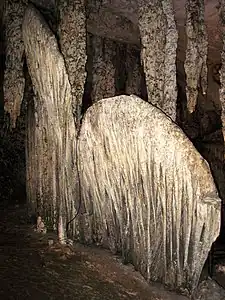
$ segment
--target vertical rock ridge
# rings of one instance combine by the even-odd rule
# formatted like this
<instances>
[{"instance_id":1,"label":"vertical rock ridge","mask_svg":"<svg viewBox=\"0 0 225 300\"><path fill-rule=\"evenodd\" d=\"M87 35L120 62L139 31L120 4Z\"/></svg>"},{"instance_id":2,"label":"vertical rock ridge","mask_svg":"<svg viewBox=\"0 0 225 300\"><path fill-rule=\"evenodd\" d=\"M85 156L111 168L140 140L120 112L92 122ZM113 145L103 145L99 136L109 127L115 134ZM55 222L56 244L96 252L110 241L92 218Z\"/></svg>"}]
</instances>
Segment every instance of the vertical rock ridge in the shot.
<instances>
[{"instance_id":1,"label":"vertical rock ridge","mask_svg":"<svg viewBox=\"0 0 225 300\"><path fill-rule=\"evenodd\" d=\"M223 48L221 54L221 60L220 79L220 89L219 93L220 95L221 109L221 115L223 130L223 136L225 136L225 128L224 130L225 124L225 2L224 0L220 0L220 19L222 27L222 32Z\"/></svg>"},{"instance_id":2,"label":"vertical rock ridge","mask_svg":"<svg viewBox=\"0 0 225 300\"><path fill-rule=\"evenodd\" d=\"M71 0L59 0L57 3L58 6L59 16L58 32L59 36L60 46L65 62L66 68L70 83L73 100L72 102L74 109L74 115L76 123L78 124L80 120L81 116L82 101L84 92L84 86L86 78L86 70L85 70L87 58L86 43L86 9L84 0L75 1Z\"/></svg>"},{"instance_id":3,"label":"vertical rock ridge","mask_svg":"<svg viewBox=\"0 0 225 300\"><path fill-rule=\"evenodd\" d=\"M4 92L4 110L10 114L11 124L14 129L16 126L16 122L17 118L20 114L21 103L22 103L25 85L25 80L23 72L24 56L24 48L22 36L22 29L21 29L24 12L26 8L26 1L18 1L10 0L5 2L4 18L5 34L5 43L6 47L5 51L6 57L5 63L4 84L3 88Z\"/></svg>"},{"instance_id":4,"label":"vertical rock ridge","mask_svg":"<svg viewBox=\"0 0 225 300\"><path fill-rule=\"evenodd\" d=\"M71 88L65 65L64 60L59 50L56 38L39 12L30 4L26 10L23 25L23 37L29 72L31 76L34 92L34 106L30 108L28 120L28 144L27 159L29 168L28 177L33 183L28 183L29 193L31 198L36 199L38 208L41 213L47 214L52 226L57 225L59 219L63 222L60 228L65 230L65 224L75 213L75 209L74 200L79 201L76 193L78 184L76 178L76 144L77 132L74 121L72 106L72 95ZM64 234L61 229L61 238Z\"/></svg>"},{"instance_id":5,"label":"vertical rock ridge","mask_svg":"<svg viewBox=\"0 0 225 300\"><path fill-rule=\"evenodd\" d=\"M199 89L201 88L203 94L205 94L207 89L207 58L208 44L204 18L205 8L204 0L186 0L186 29L187 43L185 63L184 65L186 76L186 83L187 105L188 112L191 113L195 110L198 94Z\"/></svg>"},{"instance_id":6,"label":"vertical rock ridge","mask_svg":"<svg viewBox=\"0 0 225 300\"><path fill-rule=\"evenodd\" d=\"M176 119L176 105L177 97L176 74L176 53L178 37L174 16L172 0L162 0L164 1L155 0L150 2L143 0L138 0L139 12L138 11L139 21L139 26L142 46L141 55L146 77L146 82L148 93L148 97L149 101L161 109L174 120Z\"/></svg>"}]
</instances>

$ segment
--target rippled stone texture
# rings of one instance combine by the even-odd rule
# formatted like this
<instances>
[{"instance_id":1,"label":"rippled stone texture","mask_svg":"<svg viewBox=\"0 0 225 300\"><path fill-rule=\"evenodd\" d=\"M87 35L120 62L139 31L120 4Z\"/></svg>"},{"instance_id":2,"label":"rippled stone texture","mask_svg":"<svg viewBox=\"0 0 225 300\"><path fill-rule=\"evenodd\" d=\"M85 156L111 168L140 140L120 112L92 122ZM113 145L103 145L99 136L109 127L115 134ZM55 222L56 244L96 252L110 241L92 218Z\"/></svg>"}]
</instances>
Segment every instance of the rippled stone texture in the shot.
<instances>
[{"instance_id":1,"label":"rippled stone texture","mask_svg":"<svg viewBox=\"0 0 225 300\"><path fill-rule=\"evenodd\" d=\"M134 96L120 96L108 99L101 100L88 109L82 124L78 145L79 149L78 154L81 191L87 214L90 216L89 223L88 240L108 246L114 251L121 251L125 261L131 261L147 280L159 280L174 289L187 290L192 291L196 288L202 268L212 244L219 234L220 224L220 201L208 164L197 151L179 127L159 109L144 101Z\"/></svg>"}]
</instances>

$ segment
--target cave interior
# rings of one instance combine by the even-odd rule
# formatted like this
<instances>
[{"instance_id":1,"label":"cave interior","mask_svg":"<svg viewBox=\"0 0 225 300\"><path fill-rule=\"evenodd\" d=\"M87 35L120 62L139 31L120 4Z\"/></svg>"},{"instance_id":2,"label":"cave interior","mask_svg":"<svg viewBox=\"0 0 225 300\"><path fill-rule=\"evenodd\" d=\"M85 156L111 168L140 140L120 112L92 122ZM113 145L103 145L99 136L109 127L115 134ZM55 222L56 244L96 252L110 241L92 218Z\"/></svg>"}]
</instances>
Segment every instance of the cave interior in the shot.
<instances>
[{"instance_id":1,"label":"cave interior","mask_svg":"<svg viewBox=\"0 0 225 300\"><path fill-rule=\"evenodd\" d=\"M205 31L207 36L207 55L206 60L207 72L207 87L205 92L199 76L195 87L196 101L191 110L188 95L188 81L186 77L190 76L192 66L188 68L187 60L185 55L187 51L195 51L188 49L188 40L185 23L185 1L173 1L178 35L175 64L176 75L175 73L177 95L175 100L176 104L176 116L174 121L184 132L204 159L208 162L221 200L222 199L220 235L213 247L213 260L217 259L216 253L220 250L220 259L225 257L225 223L224 206L225 202L224 127L224 110L221 95L225 86L223 71L225 67L223 37L223 11L225 5L223 0L220 9L216 1L205 1L204 12ZM142 34L138 21L138 1L113 1L102 1L88 0L86 6L86 58L85 68L86 76L82 94L81 117L85 114L88 108L99 99L117 96L134 94L147 102L149 101L146 71L142 56L143 47ZM26 180L27 174L26 149L29 112L35 109L31 75L28 69L26 55L22 54L22 71L25 81L22 100L19 106L19 113L15 112L16 127L12 125L13 110L8 107L4 111L4 76L9 64L6 58L10 56L7 37L8 32L5 27L11 22L5 23L4 14L4 0L1 4L0 19L0 150L0 192L1 206L13 205L27 202L27 185ZM58 41L61 48L63 39L60 44L60 32L57 27L59 23L55 1L35 0L29 1L41 14ZM198 15L194 24L198 27L197 34L202 24ZM205 47L201 39L196 35L193 43L202 43L199 47ZM10 89L17 85L16 78ZM190 5L199 1L187 1ZM139 1L140 5L145 5L145 1ZM20 1L26 5L26 1ZM157 69L156 74L161 70Z\"/></svg>"}]
</instances>

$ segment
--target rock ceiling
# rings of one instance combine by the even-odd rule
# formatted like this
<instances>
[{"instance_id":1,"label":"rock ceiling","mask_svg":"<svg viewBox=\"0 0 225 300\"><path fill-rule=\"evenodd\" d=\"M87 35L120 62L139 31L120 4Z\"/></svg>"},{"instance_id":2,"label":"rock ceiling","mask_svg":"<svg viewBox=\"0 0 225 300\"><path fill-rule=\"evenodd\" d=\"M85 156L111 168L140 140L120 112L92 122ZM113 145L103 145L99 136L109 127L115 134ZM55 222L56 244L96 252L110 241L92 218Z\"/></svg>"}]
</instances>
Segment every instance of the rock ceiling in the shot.
<instances>
[{"instance_id":1,"label":"rock ceiling","mask_svg":"<svg viewBox=\"0 0 225 300\"><path fill-rule=\"evenodd\" d=\"M94 7L94 1L89 6L88 31L103 36L110 36L116 40L120 40L139 45L140 43L137 12L137 1L133 0L103 0L101 6L98 8ZM222 47L221 36L221 24L220 26L218 7L219 3L215 0L205 0L205 17L208 35L209 47L209 61L216 63L220 63L220 51ZM175 16L179 33L179 59L184 60L185 35L184 31L185 19L185 0L174 0L174 4Z\"/></svg>"},{"instance_id":2,"label":"rock ceiling","mask_svg":"<svg viewBox=\"0 0 225 300\"><path fill-rule=\"evenodd\" d=\"M115 40L122 41L129 43L135 44L140 48L140 36L138 27L137 6L137 0L91 0L88 5L87 14L88 15L87 28L88 32L105 37L109 37ZM209 47L209 62L220 63L220 52L222 47L221 30L221 26L219 20L219 15L218 10L219 0L205 0L205 16L208 35ZM174 5L175 15L179 32L179 47L178 56L180 60L184 60L185 36L184 28L185 20L185 0L174 0ZM32 0L39 6L49 8L54 5L55 0ZM2 12L3 5L3 1L0 2L0 9Z\"/></svg>"}]
</instances>

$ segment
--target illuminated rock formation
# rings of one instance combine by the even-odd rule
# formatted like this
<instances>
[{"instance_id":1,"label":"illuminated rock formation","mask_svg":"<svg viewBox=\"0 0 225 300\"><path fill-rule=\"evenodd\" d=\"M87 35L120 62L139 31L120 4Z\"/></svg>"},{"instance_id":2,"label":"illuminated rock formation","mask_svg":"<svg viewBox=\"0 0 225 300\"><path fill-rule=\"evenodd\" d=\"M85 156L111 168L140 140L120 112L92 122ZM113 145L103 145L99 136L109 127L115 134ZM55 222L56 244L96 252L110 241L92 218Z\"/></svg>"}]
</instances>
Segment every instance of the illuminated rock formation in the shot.
<instances>
[{"instance_id":1,"label":"illuminated rock formation","mask_svg":"<svg viewBox=\"0 0 225 300\"><path fill-rule=\"evenodd\" d=\"M121 251L125 261L131 261L147 280L161 281L174 289L187 289L191 291L196 287L204 264L212 244L219 234L220 224L220 201L208 164L197 151L179 127L157 108L134 96L120 96L100 101L88 109L82 124L78 145L79 149L78 156L82 199L85 205L87 215L90 215L89 240L108 246L114 251Z\"/></svg>"}]
</instances>

